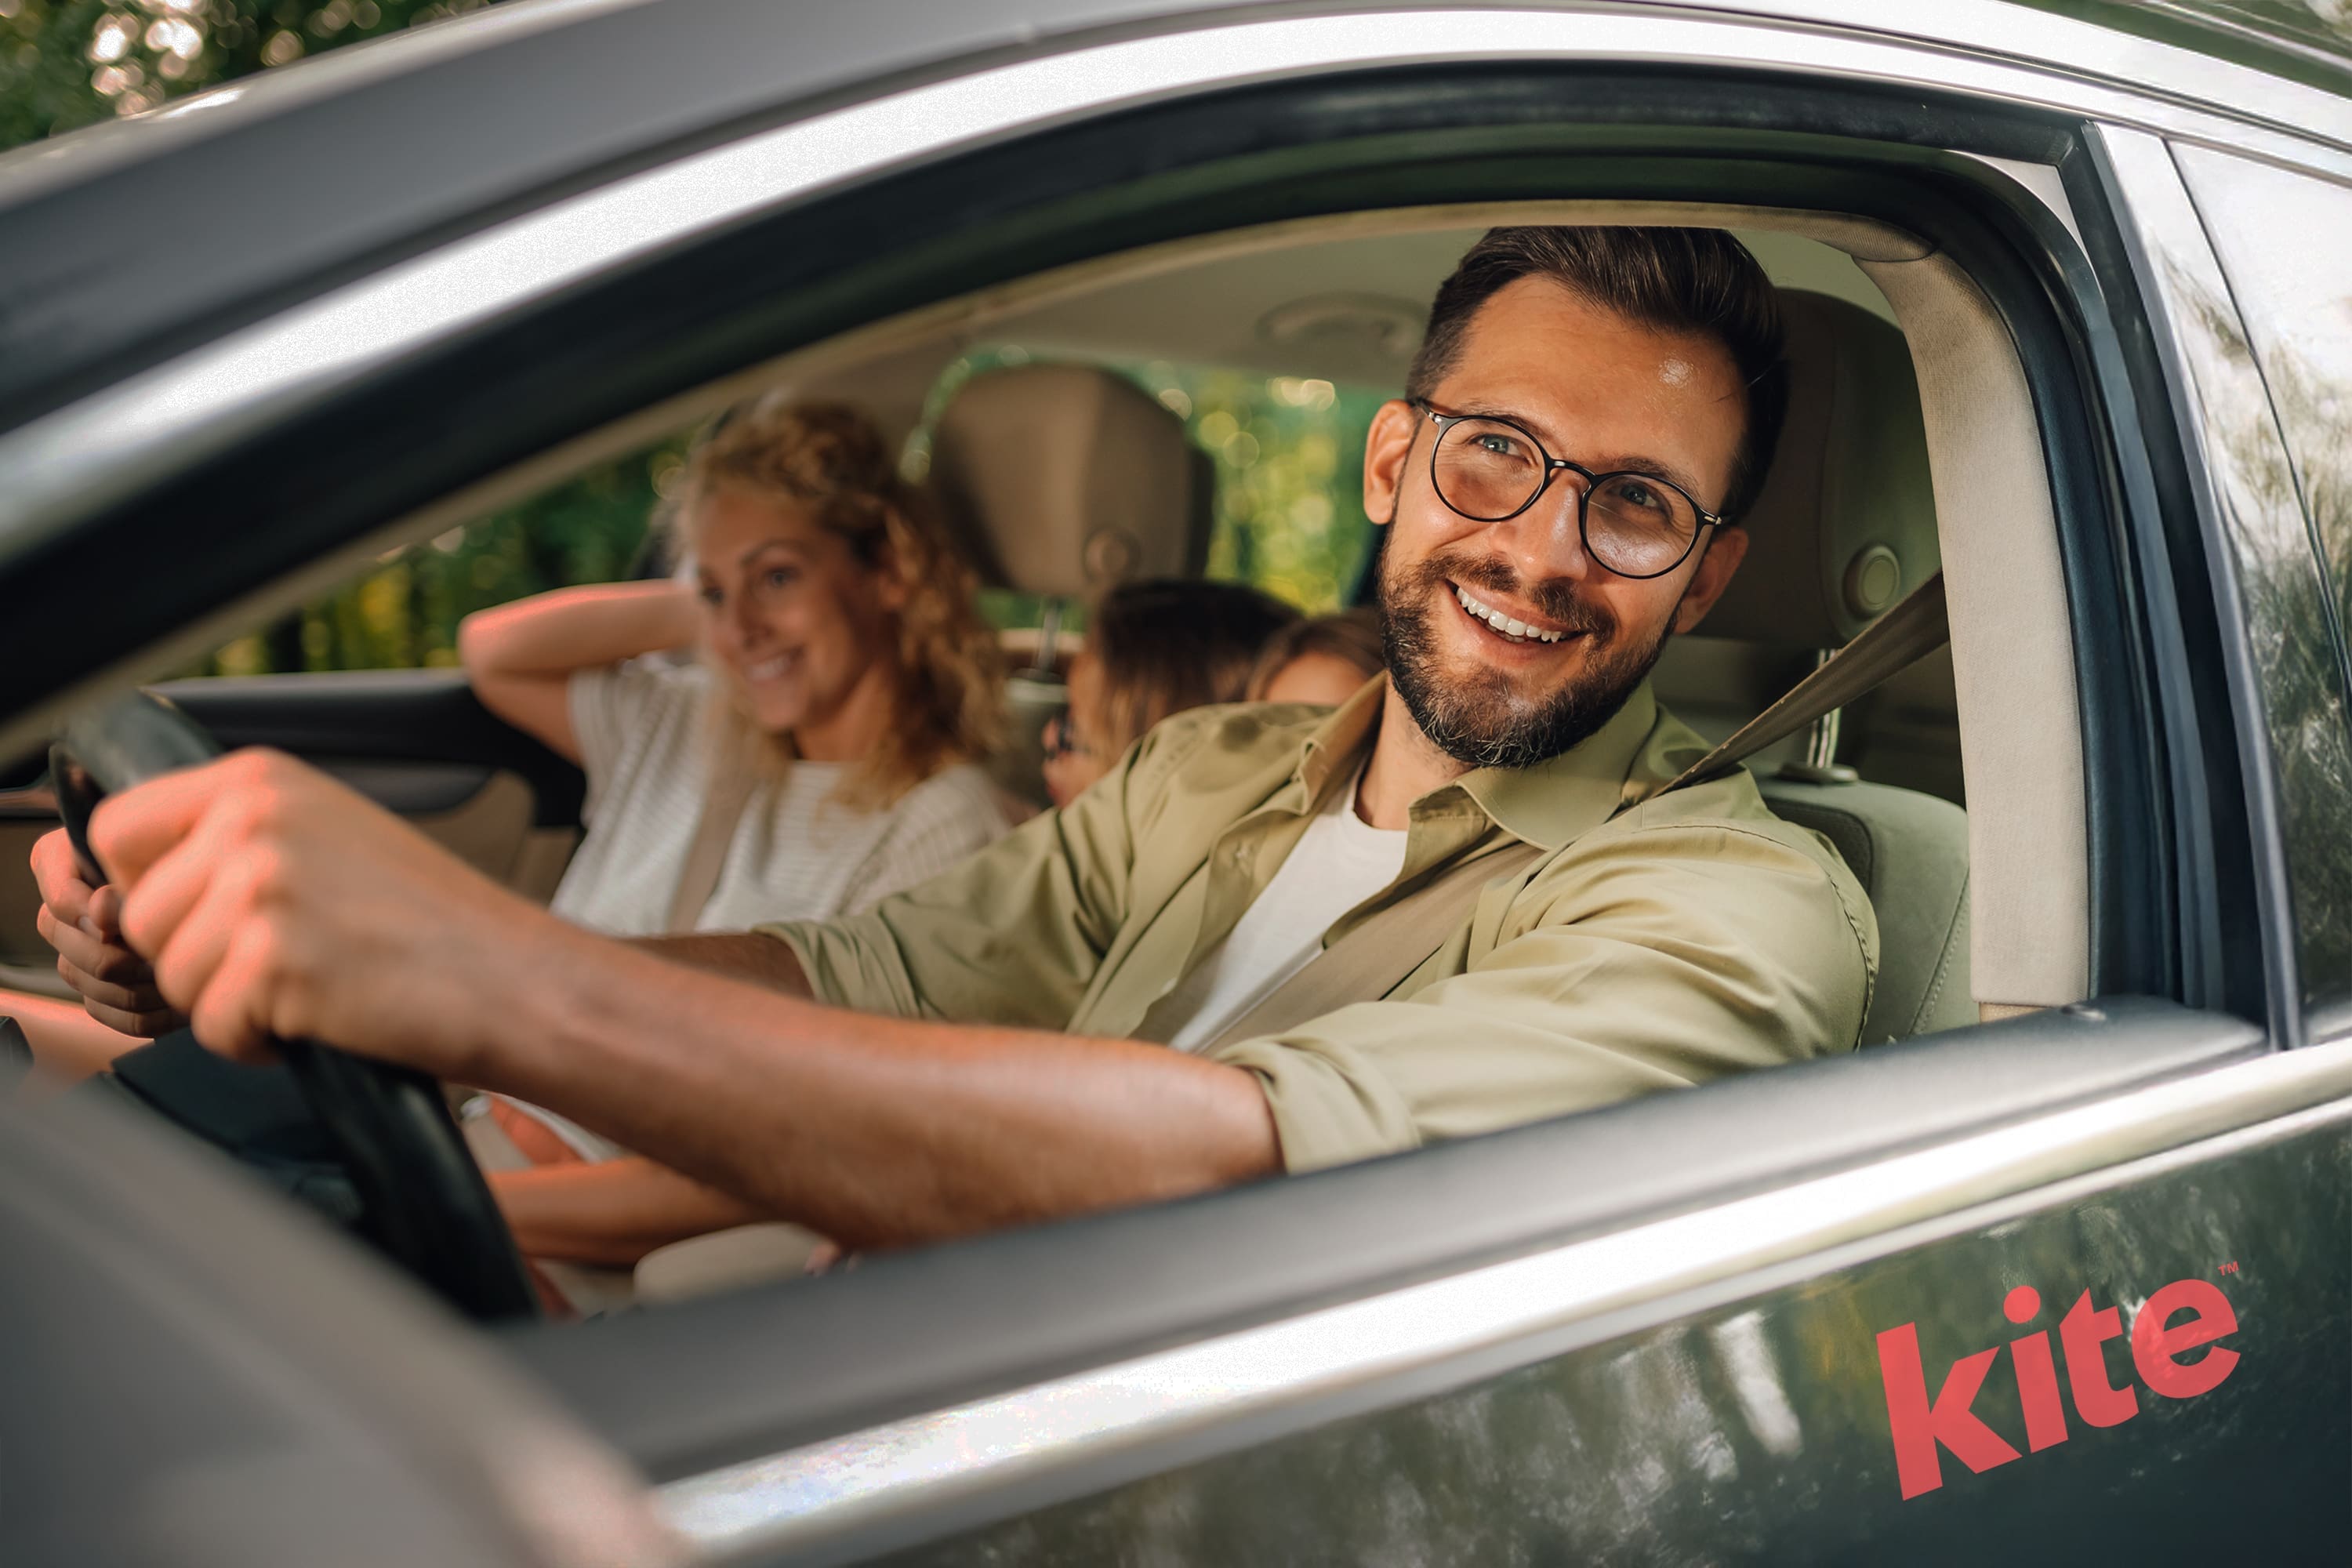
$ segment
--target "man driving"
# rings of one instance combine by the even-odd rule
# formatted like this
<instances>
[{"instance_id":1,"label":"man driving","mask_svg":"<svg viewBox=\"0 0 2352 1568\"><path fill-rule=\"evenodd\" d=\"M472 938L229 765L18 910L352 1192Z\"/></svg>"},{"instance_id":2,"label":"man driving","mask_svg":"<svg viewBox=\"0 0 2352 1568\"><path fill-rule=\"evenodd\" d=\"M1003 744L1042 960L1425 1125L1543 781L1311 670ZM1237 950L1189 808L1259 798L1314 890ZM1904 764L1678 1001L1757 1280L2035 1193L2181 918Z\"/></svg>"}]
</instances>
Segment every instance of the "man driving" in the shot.
<instances>
[{"instance_id":1,"label":"man driving","mask_svg":"<svg viewBox=\"0 0 2352 1568\"><path fill-rule=\"evenodd\" d=\"M1670 635L1692 629L1725 590L1749 544L1737 522L1761 487L1787 397L1775 294L1751 256L1717 230L1546 227L1491 231L1441 287L1403 397L1380 409L1364 456L1364 505L1388 529L1377 576L1391 672L1336 710L1239 706L1192 711L1153 729L1097 784L952 871L851 919L625 945L571 927L472 872L407 826L315 771L271 752L247 752L127 791L99 808L90 838L113 886L83 887L61 833L36 849L45 931L94 1016L149 1035L185 1019L213 1050L249 1058L305 1037L533 1100L728 1193L858 1248L902 1244L1160 1198L1396 1151L1854 1046L1875 973L1876 925L1863 889L1822 838L1773 817L1745 772L1664 790L1706 747L1657 706L1646 679Z\"/></svg>"}]
</instances>

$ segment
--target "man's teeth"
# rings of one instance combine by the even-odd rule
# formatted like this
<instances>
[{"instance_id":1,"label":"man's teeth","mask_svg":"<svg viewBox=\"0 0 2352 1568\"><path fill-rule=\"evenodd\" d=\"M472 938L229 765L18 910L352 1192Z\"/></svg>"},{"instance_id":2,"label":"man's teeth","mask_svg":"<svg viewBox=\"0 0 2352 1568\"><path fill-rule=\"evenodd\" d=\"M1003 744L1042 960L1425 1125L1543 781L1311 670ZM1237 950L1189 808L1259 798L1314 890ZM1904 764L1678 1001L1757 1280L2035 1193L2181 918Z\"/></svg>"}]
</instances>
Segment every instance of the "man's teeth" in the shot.
<instances>
[{"instance_id":1,"label":"man's teeth","mask_svg":"<svg viewBox=\"0 0 2352 1568\"><path fill-rule=\"evenodd\" d=\"M775 658L746 667L744 672L747 678L756 680L774 679L783 674L790 664L790 655L781 655Z\"/></svg>"},{"instance_id":2,"label":"man's teeth","mask_svg":"<svg viewBox=\"0 0 2352 1568\"><path fill-rule=\"evenodd\" d=\"M1544 643L1557 643L1563 634L1538 629L1480 603L1458 585L1454 585L1457 600L1466 612L1486 623L1494 629L1514 639Z\"/></svg>"}]
</instances>

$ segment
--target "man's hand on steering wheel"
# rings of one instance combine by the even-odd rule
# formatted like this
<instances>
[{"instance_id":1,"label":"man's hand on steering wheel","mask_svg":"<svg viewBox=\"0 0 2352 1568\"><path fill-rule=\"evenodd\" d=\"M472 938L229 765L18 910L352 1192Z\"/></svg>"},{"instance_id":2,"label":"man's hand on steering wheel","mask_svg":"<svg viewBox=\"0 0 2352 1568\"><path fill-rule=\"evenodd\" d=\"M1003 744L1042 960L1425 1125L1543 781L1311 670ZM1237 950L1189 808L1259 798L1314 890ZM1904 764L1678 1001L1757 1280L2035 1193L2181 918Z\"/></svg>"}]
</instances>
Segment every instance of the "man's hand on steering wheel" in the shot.
<instances>
[{"instance_id":1,"label":"man's hand on steering wheel","mask_svg":"<svg viewBox=\"0 0 2352 1568\"><path fill-rule=\"evenodd\" d=\"M144 1038L159 1037L184 1026L187 1020L163 997L148 963L126 944L120 931L121 896L110 885L94 889L85 880L67 831L61 827L40 837L29 858L42 901L36 919L39 933L58 953L58 973L84 1000L85 1010L96 1021L126 1035Z\"/></svg>"},{"instance_id":2,"label":"man's hand on steering wheel","mask_svg":"<svg viewBox=\"0 0 2352 1568\"><path fill-rule=\"evenodd\" d=\"M415 1066L437 1076L465 1078L471 1043L482 1039L498 1003L502 941L548 917L484 879L419 833L331 778L281 753L252 749L152 780L104 800L90 819L90 847L121 891L119 928L131 953L152 966L152 986L168 1007L184 1015L206 1047L236 1058L267 1057L271 1040L309 1038ZM124 996L142 1001L150 993L116 982Z\"/></svg>"}]
</instances>

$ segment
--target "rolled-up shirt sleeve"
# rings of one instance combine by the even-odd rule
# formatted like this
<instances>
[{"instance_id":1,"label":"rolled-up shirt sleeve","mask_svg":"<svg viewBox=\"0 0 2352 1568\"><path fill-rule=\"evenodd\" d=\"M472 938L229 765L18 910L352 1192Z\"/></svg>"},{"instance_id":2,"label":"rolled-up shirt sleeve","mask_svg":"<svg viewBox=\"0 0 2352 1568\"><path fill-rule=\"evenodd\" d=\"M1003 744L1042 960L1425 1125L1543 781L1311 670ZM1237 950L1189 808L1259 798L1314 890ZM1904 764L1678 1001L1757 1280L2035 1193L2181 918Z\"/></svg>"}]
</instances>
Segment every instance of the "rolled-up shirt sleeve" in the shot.
<instances>
[{"instance_id":1,"label":"rolled-up shirt sleeve","mask_svg":"<svg viewBox=\"0 0 2352 1568\"><path fill-rule=\"evenodd\" d=\"M792 946L819 1001L894 1016L1050 1029L1066 1027L1125 919L1129 900L1137 826L1156 813L1167 773L1173 763L1153 731L1070 805L1033 818L959 866L880 901L863 914L825 921L788 922L757 927Z\"/></svg>"},{"instance_id":2,"label":"rolled-up shirt sleeve","mask_svg":"<svg viewBox=\"0 0 2352 1568\"><path fill-rule=\"evenodd\" d=\"M1877 963L1875 921L1858 886L1789 840L1799 827L1704 820L1613 826L1579 840L1547 866L1512 904L1512 927L1474 966L1402 998L1348 1005L1281 1035L1231 1042L1203 1054L1256 1075L1270 1106L1289 1171L1318 1168L1501 1128L1852 1047L1859 1037Z\"/></svg>"}]
</instances>

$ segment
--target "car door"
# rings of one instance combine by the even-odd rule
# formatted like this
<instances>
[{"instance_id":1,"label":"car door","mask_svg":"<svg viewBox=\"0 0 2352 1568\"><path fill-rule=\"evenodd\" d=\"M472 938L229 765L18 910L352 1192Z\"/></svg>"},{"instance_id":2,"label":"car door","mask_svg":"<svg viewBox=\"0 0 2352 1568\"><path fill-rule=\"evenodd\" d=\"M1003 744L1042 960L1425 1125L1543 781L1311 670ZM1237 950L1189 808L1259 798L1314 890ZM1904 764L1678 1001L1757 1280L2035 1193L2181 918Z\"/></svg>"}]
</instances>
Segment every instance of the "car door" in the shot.
<instances>
[{"instance_id":1,"label":"car door","mask_svg":"<svg viewBox=\"0 0 2352 1568\"><path fill-rule=\"evenodd\" d=\"M2062 525L2083 661L2084 747L2161 736L2151 752L2103 757L2101 922L2126 921L2126 843L2160 841L2161 961L2107 922L2099 1000L1887 1050L1181 1206L871 1263L860 1275L522 1341L515 1348L663 1480L671 1513L703 1541L774 1561L1034 1562L1939 1561L2260 1550L2287 1562L2326 1558L2347 1525L2346 1158L2352 1154L2344 1052L2305 1044L2333 905L2302 893L2338 854L2276 773L2277 677L2242 619L2234 541L2251 525L2225 463L2285 464L2258 388L2221 389L2185 369L2186 341L2227 317L2183 308L2147 247L2168 192L2137 179L2135 126L2075 122L2046 162L2000 156L2005 175L2035 196L2046 286L2074 290L2058 331L2087 424L2043 426L2054 485L2095 472ZM2285 734L2324 759L2346 743L2343 688L2321 682ZM2291 489L2269 522L2282 569L2315 569ZM2034 331L2022 299L2003 298L2014 331Z\"/></svg>"},{"instance_id":2,"label":"car door","mask_svg":"<svg viewBox=\"0 0 2352 1568\"><path fill-rule=\"evenodd\" d=\"M287 561L200 562L159 520L226 516L254 495L306 497L304 550L337 549L575 437L798 349L1056 265L1245 224L1369 208L1540 201L1758 203L1896 221L1966 270L2017 358L2072 637L2074 713L2025 712L2017 727L2078 743L2084 999L1981 1027L1192 1202L870 1261L853 1272L499 1342L659 1482L671 1516L712 1548L759 1559L1347 1561L1895 1559L2242 1547L2250 1516L2283 1556L2342 1529L2346 1049L2305 1040L2303 963L2282 869L2299 853L2259 747L2269 706L2225 565L2231 495L2214 482L2209 386L2180 374L2173 315L2144 256L2151 194L2115 174L2121 133L2233 134L2182 79L2158 94L1834 26L1796 31L1706 16L1522 11L1480 22L1449 10L1183 26L971 66L918 89L869 88L852 126L814 121L688 157L651 205L549 206L544 217L643 222L624 261L570 271L527 224L480 237L484 307L415 329L377 357L249 361L313 392L256 425L175 430L199 451L88 513L47 557L9 562L12 587L59 591L89 560L137 537L188 578L142 609L158 626L273 583ZM466 438L385 459L354 415L447 406ZM2091 56L2096 32L2000 9L2014 48L2062 64ZM51 660L15 670L15 722L89 672ZM412 277L357 286L389 322ZM1999 912L2028 928L2047 914L2021 898Z\"/></svg>"}]
</instances>

